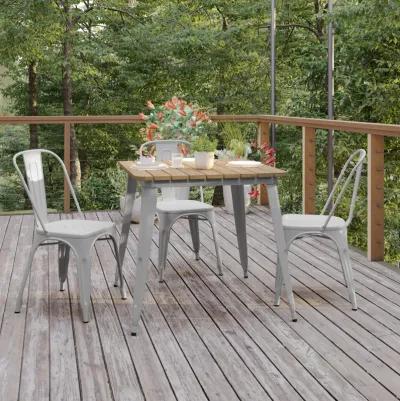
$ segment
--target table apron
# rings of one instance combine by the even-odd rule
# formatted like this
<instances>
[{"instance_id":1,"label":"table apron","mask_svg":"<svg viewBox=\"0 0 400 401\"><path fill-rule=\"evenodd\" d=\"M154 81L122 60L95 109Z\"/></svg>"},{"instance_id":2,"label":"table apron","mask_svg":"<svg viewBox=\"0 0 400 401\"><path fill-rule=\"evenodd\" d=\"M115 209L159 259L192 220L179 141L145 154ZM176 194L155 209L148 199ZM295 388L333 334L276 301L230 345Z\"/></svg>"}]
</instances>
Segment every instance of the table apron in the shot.
<instances>
[{"instance_id":1,"label":"table apron","mask_svg":"<svg viewBox=\"0 0 400 401\"><path fill-rule=\"evenodd\" d=\"M277 185L277 178L273 177L259 178L255 177L255 178L224 179L212 180L201 180L179 181L139 181L143 187L152 188L175 187L189 187L212 186L217 186L224 185L228 186L235 185L253 185L260 184L273 185Z\"/></svg>"}]
</instances>

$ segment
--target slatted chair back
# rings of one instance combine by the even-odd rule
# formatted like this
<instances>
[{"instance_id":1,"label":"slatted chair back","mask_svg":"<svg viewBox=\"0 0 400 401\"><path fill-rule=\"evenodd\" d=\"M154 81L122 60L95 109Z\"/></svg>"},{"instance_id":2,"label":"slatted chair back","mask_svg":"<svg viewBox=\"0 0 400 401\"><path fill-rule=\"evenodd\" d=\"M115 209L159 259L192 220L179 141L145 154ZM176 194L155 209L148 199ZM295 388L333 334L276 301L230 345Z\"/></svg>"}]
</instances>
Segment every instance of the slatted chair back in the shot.
<instances>
[{"instance_id":1,"label":"slatted chair back","mask_svg":"<svg viewBox=\"0 0 400 401\"><path fill-rule=\"evenodd\" d=\"M33 149L31 150L22 151L14 155L13 159L13 163L31 203L34 212L36 223L45 232L45 225L48 221L47 203L43 167L42 154L48 154L59 162L62 168L66 180L78 211L81 214L81 210L73 188L67 171L63 162L58 155L48 150L42 149ZM18 158L22 156L24 164L25 177L18 165Z\"/></svg>"},{"instance_id":2,"label":"slatted chair back","mask_svg":"<svg viewBox=\"0 0 400 401\"><path fill-rule=\"evenodd\" d=\"M344 195L351 182L354 181L348 216L346 222L346 226L349 226L353 218L356 201L359 188L361 175L364 161L366 157L366 151L363 149L358 149L350 155L350 156L343 167L329 196L321 213L323 215L325 214L331 204L333 204L323 227L324 230L328 225L331 218L334 214Z\"/></svg>"}]
</instances>

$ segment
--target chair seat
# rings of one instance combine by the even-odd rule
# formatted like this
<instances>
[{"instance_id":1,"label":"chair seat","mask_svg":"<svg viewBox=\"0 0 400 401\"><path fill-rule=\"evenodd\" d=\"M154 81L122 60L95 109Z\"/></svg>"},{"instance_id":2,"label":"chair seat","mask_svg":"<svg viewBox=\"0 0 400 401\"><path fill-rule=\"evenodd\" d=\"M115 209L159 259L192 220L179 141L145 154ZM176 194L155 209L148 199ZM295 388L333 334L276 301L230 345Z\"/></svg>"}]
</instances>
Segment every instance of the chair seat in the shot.
<instances>
[{"instance_id":1,"label":"chair seat","mask_svg":"<svg viewBox=\"0 0 400 401\"><path fill-rule=\"evenodd\" d=\"M282 216L282 221L284 229L292 229L308 231L321 231L323 226L325 223L328 216L324 215L311 215L291 214L287 214ZM339 230L346 227L346 223L341 217L332 216L325 230Z\"/></svg>"},{"instance_id":2,"label":"chair seat","mask_svg":"<svg viewBox=\"0 0 400 401\"><path fill-rule=\"evenodd\" d=\"M45 228L48 234L49 235L66 237L75 238L86 238L99 235L103 233L106 233L113 229L114 224L113 222L90 220L59 220L61 221L56 221L45 224ZM41 232L40 228L38 231Z\"/></svg>"},{"instance_id":3,"label":"chair seat","mask_svg":"<svg viewBox=\"0 0 400 401\"><path fill-rule=\"evenodd\" d=\"M191 200L170 200L164 201L157 202L157 212L163 213L174 214L190 213L203 212L213 210L213 206L199 201Z\"/></svg>"}]
</instances>

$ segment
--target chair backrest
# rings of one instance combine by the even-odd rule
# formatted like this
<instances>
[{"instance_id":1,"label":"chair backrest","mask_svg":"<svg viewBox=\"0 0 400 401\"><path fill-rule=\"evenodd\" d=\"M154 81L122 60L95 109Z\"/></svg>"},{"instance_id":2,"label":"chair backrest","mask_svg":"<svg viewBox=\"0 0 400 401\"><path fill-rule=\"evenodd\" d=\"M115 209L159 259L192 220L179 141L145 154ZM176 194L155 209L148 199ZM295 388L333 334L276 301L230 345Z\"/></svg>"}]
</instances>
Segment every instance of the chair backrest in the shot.
<instances>
[{"instance_id":1,"label":"chair backrest","mask_svg":"<svg viewBox=\"0 0 400 401\"><path fill-rule=\"evenodd\" d=\"M30 150L22 151L14 155L13 159L13 163L18 174L21 180L25 190L31 202L37 224L40 224L41 228L45 231L45 225L48 221L47 203L43 170L42 154L45 153L50 155L56 159L60 163L66 180L78 211L81 213L81 210L69 177L68 173L63 162L58 155L48 150L42 149L34 149ZM18 165L17 160L22 155L24 163L26 180Z\"/></svg>"},{"instance_id":2,"label":"chair backrest","mask_svg":"<svg viewBox=\"0 0 400 401\"><path fill-rule=\"evenodd\" d=\"M180 153L181 151L180 146L183 145L187 146L190 150L190 143L186 141L182 140L156 140L154 141L149 141L142 144L139 150L139 155L143 155L143 150L148 147L154 145L155 147L156 153L155 157L157 161L164 161L171 160L173 153ZM187 200L189 197L189 187L164 187L161 191L163 200Z\"/></svg>"},{"instance_id":3,"label":"chair backrest","mask_svg":"<svg viewBox=\"0 0 400 401\"><path fill-rule=\"evenodd\" d=\"M344 165L329 196L321 213L324 215L331 204L332 206L323 228L324 230L327 226L330 219L334 214L352 180L354 181L352 194L348 217L346 221L346 227L351 223L353 216L359 187L360 183L360 179L364 161L366 157L366 151L363 149L359 149L352 153Z\"/></svg>"}]
</instances>

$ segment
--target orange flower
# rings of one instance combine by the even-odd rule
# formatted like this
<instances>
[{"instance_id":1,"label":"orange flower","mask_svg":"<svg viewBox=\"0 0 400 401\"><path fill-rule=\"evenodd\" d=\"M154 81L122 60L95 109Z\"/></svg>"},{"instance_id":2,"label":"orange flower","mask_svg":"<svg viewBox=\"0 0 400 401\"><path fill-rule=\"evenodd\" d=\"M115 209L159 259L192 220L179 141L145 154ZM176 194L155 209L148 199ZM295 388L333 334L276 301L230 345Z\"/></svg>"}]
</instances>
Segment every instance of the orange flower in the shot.
<instances>
[{"instance_id":1,"label":"orange flower","mask_svg":"<svg viewBox=\"0 0 400 401\"><path fill-rule=\"evenodd\" d=\"M154 130L152 130L148 128L146 130L146 137L148 141L152 141L153 139Z\"/></svg>"},{"instance_id":2,"label":"orange flower","mask_svg":"<svg viewBox=\"0 0 400 401\"><path fill-rule=\"evenodd\" d=\"M148 100L147 103L147 107L150 109L154 109L155 107L153 103L152 104L151 100Z\"/></svg>"}]
</instances>

